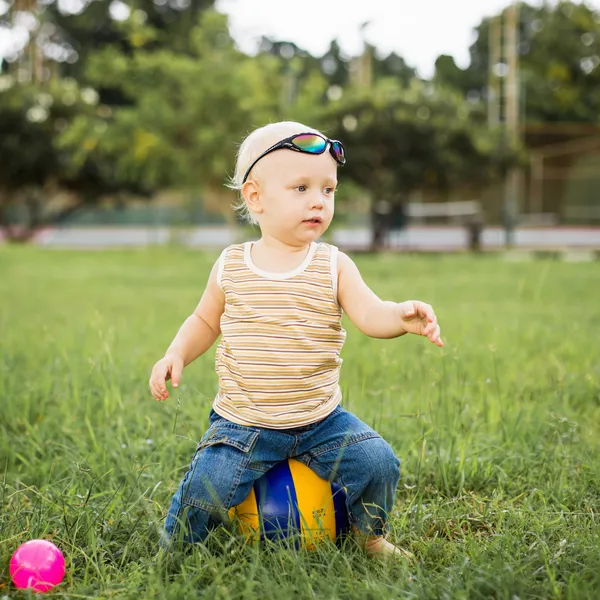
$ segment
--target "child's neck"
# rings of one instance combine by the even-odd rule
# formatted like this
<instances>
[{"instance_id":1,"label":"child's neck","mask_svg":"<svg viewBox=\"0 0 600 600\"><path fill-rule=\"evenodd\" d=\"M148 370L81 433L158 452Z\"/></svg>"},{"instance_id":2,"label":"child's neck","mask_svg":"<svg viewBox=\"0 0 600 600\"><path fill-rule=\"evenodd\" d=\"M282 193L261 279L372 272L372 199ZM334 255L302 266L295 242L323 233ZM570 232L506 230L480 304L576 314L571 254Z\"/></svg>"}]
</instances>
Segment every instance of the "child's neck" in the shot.
<instances>
[{"instance_id":1,"label":"child's neck","mask_svg":"<svg viewBox=\"0 0 600 600\"><path fill-rule=\"evenodd\" d=\"M311 243L305 243L301 245L293 246L271 237L263 235L260 240L252 244L250 253L252 261L256 267L267 272L282 273L292 271L301 265L310 249Z\"/></svg>"}]
</instances>

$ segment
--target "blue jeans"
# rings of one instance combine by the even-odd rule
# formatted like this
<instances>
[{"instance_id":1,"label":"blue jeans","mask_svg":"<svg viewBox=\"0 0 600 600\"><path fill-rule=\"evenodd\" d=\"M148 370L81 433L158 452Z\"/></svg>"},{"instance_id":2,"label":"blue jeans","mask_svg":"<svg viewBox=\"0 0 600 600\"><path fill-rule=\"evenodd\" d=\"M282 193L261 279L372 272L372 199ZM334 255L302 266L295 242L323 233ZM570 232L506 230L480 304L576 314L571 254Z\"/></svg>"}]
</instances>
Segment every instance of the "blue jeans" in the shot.
<instances>
[{"instance_id":1,"label":"blue jeans","mask_svg":"<svg viewBox=\"0 0 600 600\"><path fill-rule=\"evenodd\" d=\"M226 522L228 509L242 502L248 495L255 481L276 464L289 458L294 458L304 463L324 479L338 483L346 489L349 520L362 532L373 535L382 535L387 529L387 519L393 505L394 496L400 475L400 462L389 445L372 429L339 405L331 414L321 421L307 426L293 429L279 430L242 426L231 422L211 410L209 428L198 445L192 461L173 498L165 523L163 544L180 533L186 542L201 542L210 530L220 523Z\"/></svg>"}]
</instances>

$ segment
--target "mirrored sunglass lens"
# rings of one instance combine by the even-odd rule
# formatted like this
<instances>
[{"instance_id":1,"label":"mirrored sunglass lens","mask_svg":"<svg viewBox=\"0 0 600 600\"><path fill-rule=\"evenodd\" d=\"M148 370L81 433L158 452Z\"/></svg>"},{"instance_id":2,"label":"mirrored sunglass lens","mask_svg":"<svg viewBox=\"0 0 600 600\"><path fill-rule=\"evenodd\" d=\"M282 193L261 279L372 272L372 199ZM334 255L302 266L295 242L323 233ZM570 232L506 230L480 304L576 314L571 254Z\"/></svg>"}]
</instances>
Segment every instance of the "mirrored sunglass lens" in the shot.
<instances>
[{"instance_id":1,"label":"mirrored sunglass lens","mask_svg":"<svg viewBox=\"0 0 600 600\"><path fill-rule=\"evenodd\" d=\"M332 145L333 150L336 157L339 162L344 163L345 159L344 150L342 146L339 142L334 142Z\"/></svg>"},{"instance_id":2,"label":"mirrored sunglass lens","mask_svg":"<svg viewBox=\"0 0 600 600\"><path fill-rule=\"evenodd\" d=\"M294 144L301 149L311 153L321 153L325 148L327 142L318 136L310 134L296 136L293 140Z\"/></svg>"}]
</instances>

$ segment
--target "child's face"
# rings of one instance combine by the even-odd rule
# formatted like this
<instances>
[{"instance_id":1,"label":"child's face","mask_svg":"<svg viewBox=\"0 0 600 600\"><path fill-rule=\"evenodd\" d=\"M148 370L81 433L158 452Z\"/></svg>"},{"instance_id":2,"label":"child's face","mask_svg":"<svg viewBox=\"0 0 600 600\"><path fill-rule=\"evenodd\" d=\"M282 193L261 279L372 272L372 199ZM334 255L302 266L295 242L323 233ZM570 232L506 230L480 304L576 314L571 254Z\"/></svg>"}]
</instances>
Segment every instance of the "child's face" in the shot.
<instances>
[{"instance_id":1,"label":"child's face","mask_svg":"<svg viewBox=\"0 0 600 600\"><path fill-rule=\"evenodd\" d=\"M328 152L318 155L313 155L282 149L274 152L262 159L257 175L258 183L258 209L255 213L263 234L275 237L281 241L292 245L309 243L319 238L328 228L334 213L334 195L337 182L337 164Z\"/></svg>"}]
</instances>

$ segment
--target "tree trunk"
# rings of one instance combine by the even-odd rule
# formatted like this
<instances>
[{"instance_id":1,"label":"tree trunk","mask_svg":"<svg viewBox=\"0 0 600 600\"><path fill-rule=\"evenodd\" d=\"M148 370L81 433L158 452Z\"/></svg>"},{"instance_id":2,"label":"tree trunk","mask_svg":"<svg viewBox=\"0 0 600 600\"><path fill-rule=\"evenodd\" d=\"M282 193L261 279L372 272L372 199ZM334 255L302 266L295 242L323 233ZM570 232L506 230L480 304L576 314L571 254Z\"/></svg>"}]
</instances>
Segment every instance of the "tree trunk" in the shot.
<instances>
[{"instance_id":1,"label":"tree trunk","mask_svg":"<svg viewBox=\"0 0 600 600\"><path fill-rule=\"evenodd\" d=\"M27 215L22 223L11 223L8 216L8 208L12 203L16 204L18 201L11 201L6 192L0 194L0 228L6 241L10 243L27 243L31 241L42 227L61 222L67 217L81 209L83 205L79 204L67 207L51 215L43 215L43 197L44 191L40 189L29 189L21 191L22 197L21 202L26 208Z\"/></svg>"},{"instance_id":2,"label":"tree trunk","mask_svg":"<svg viewBox=\"0 0 600 600\"><path fill-rule=\"evenodd\" d=\"M371 219L371 238L370 251L375 253L381 251L383 247L385 234L384 231L383 221L380 213L377 209L378 201L371 201L371 211L370 215Z\"/></svg>"},{"instance_id":3,"label":"tree trunk","mask_svg":"<svg viewBox=\"0 0 600 600\"><path fill-rule=\"evenodd\" d=\"M4 239L10 243L23 243L28 241L32 235L32 230L29 223L29 215L24 223L12 223L8 214L8 210L11 204L16 204L5 191L2 195L2 202L0 202L0 229L2 230ZM29 206L30 200L28 196L28 191L23 191L23 203L29 211Z\"/></svg>"},{"instance_id":4,"label":"tree trunk","mask_svg":"<svg viewBox=\"0 0 600 600\"><path fill-rule=\"evenodd\" d=\"M394 203L386 198L371 202L371 225L372 231L370 251L377 252L385 249L388 245L388 239L392 226L394 215ZM378 197L385 198L383 195Z\"/></svg>"}]
</instances>

